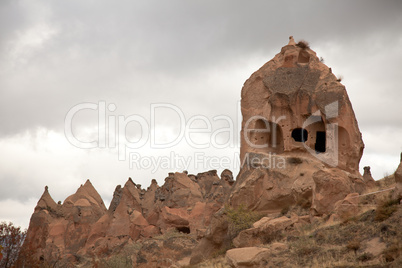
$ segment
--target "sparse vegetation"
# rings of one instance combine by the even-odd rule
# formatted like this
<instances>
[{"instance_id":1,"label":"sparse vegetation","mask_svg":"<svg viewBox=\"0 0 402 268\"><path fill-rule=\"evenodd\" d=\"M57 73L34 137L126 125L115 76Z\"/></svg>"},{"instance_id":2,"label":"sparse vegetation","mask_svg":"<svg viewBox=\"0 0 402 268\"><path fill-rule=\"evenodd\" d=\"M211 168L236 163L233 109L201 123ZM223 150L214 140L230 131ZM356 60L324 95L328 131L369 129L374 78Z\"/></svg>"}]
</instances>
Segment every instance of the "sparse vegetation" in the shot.
<instances>
[{"instance_id":1,"label":"sparse vegetation","mask_svg":"<svg viewBox=\"0 0 402 268\"><path fill-rule=\"evenodd\" d=\"M173 228L162 234L154 237L154 239L161 240L165 241L171 238L176 238L180 237L185 238L190 236L186 233L180 232L175 228Z\"/></svg>"},{"instance_id":2,"label":"sparse vegetation","mask_svg":"<svg viewBox=\"0 0 402 268\"><path fill-rule=\"evenodd\" d=\"M383 221L387 219L397 210L400 200L398 199L393 199L389 198L389 199L383 201L378 204L376 211L375 220L378 221Z\"/></svg>"},{"instance_id":3,"label":"sparse vegetation","mask_svg":"<svg viewBox=\"0 0 402 268\"><path fill-rule=\"evenodd\" d=\"M341 75L340 74L337 78L337 82L341 82L343 80L343 76Z\"/></svg>"},{"instance_id":4,"label":"sparse vegetation","mask_svg":"<svg viewBox=\"0 0 402 268\"><path fill-rule=\"evenodd\" d=\"M102 268L115 268L119 267L124 268L128 268L133 267L132 261L130 257L131 256L120 254L119 255L115 255L110 257L109 259L103 260L101 262L99 266Z\"/></svg>"},{"instance_id":5,"label":"sparse vegetation","mask_svg":"<svg viewBox=\"0 0 402 268\"><path fill-rule=\"evenodd\" d=\"M248 209L243 205L238 206L240 207L235 208L227 206L225 208L226 213L228 217L229 225L229 236L232 238L236 237L241 231L249 228L252 227L252 224L257 221L263 217L264 216L260 214L255 212Z\"/></svg>"},{"instance_id":6,"label":"sparse vegetation","mask_svg":"<svg viewBox=\"0 0 402 268\"><path fill-rule=\"evenodd\" d=\"M399 257L402 250L402 248L399 241L394 241L392 244L383 251L385 261L387 262L391 262L393 261Z\"/></svg>"},{"instance_id":7,"label":"sparse vegetation","mask_svg":"<svg viewBox=\"0 0 402 268\"><path fill-rule=\"evenodd\" d=\"M394 174L390 175L389 174L385 174L384 178L380 179L381 180L376 181L376 183L380 189L385 189L391 187L394 183L395 185L395 178Z\"/></svg>"},{"instance_id":8,"label":"sparse vegetation","mask_svg":"<svg viewBox=\"0 0 402 268\"><path fill-rule=\"evenodd\" d=\"M369 264L380 264L380 262L392 262L400 259L401 246L399 240L401 239L400 224L400 214L392 213L390 217L381 222L375 220L376 214L376 210L369 210L350 221L330 226L326 226L322 224L306 224L296 230L287 230L280 236L275 241L287 244L290 249L272 253L270 260L277 266L281 266L285 263L290 267L352 267L363 266ZM371 252L366 252L367 243L374 238L379 238L382 242L387 244L387 249L382 252L382 256L373 256ZM387 207L392 206L395 202L389 201ZM269 248L272 241L263 246Z\"/></svg>"},{"instance_id":9,"label":"sparse vegetation","mask_svg":"<svg viewBox=\"0 0 402 268\"><path fill-rule=\"evenodd\" d=\"M307 236L303 236L296 240L295 242L291 243L291 248L298 259L303 259L306 257L310 257L311 259L311 255L314 255L318 253L321 249L321 247L317 244L315 240Z\"/></svg>"},{"instance_id":10,"label":"sparse vegetation","mask_svg":"<svg viewBox=\"0 0 402 268\"><path fill-rule=\"evenodd\" d=\"M303 49L309 49L310 47L308 42L304 40L301 40L295 45Z\"/></svg>"},{"instance_id":11,"label":"sparse vegetation","mask_svg":"<svg viewBox=\"0 0 402 268\"><path fill-rule=\"evenodd\" d=\"M301 159L297 157L290 157L289 159L288 157L288 162L289 164L293 164L297 165L303 163L302 159Z\"/></svg>"},{"instance_id":12,"label":"sparse vegetation","mask_svg":"<svg viewBox=\"0 0 402 268\"><path fill-rule=\"evenodd\" d=\"M365 262L370 260L374 258L374 256L372 254L365 252L357 258L358 261Z\"/></svg>"},{"instance_id":13,"label":"sparse vegetation","mask_svg":"<svg viewBox=\"0 0 402 268\"><path fill-rule=\"evenodd\" d=\"M352 240L348 242L348 244L346 246L347 249L352 250L355 252L355 255L357 251L361 246L361 244L359 240L355 238L355 239Z\"/></svg>"},{"instance_id":14,"label":"sparse vegetation","mask_svg":"<svg viewBox=\"0 0 402 268\"><path fill-rule=\"evenodd\" d=\"M281 215L285 215L289 212L290 208L291 207L288 206L284 207L281 211Z\"/></svg>"}]
</instances>

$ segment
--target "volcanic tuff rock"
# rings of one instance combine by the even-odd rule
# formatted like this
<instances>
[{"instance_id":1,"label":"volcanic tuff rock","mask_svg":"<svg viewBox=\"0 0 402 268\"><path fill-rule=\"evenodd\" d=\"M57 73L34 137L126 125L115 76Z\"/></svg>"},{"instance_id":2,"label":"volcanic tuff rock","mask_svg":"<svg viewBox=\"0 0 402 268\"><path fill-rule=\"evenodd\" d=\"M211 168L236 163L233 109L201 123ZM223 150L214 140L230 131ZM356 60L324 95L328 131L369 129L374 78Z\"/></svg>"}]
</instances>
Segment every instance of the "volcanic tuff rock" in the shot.
<instances>
[{"instance_id":1,"label":"volcanic tuff rock","mask_svg":"<svg viewBox=\"0 0 402 268\"><path fill-rule=\"evenodd\" d=\"M365 167L364 168L364 172L363 177L364 181L366 184L368 188L374 188L376 185L375 181L371 174L370 167L371 166L367 166Z\"/></svg>"},{"instance_id":2,"label":"volcanic tuff rock","mask_svg":"<svg viewBox=\"0 0 402 268\"><path fill-rule=\"evenodd\" d=\"M244 84L241 95L241 107L243 117L241 135L241 158L242 162L248 152L265 153L280 153L296 152L300 155L314 158L312 154L320 154L320 159L332 158L337 157L339 162L335 163L338 168L354 173L358 172L358 166L364 146L354 113L345 88L340 81L324 63L317 57L315 52L305 45L296 45L291 37L288 45L283 47L280 53L254 73Z\"/></svg>"},{"instance_id":3,"label":"volcanic tuff rock","mask_svg":"<svg viewBox=\"0 0 402 268\"><path fill-rule=\"evenodd\" d=\"M289 44L283 47L280 53L254 73L244 84L241 95L241 108L243 117L241 135L241 158L242 166L230 197L230 204L236 206L243 204L253 210L270 212L280 210L297 203L311 203L316 215L331 214L335 202L343 199L348 193L365 191L366 186L358 170L359 163L364 146L354 113L345 88L331 71L304 42L297 43L290 37Z\"/></svg>"},{"instance_id":4,"label":"volcanic tuff rock","mask_svg":"<svg viewBox=\"0 0 402 268\"><path fill-rule=\"evenodd\" d=\"M181 232L197 234L205 232L211 221L212 215L221 208L227 198L230 191L233 177L230 171L224 170L221 180L217 175L215 170L195 175L188 175L184 173L170 173L162 187L159 187L154 179L147 190L143 189L130 178L123 187L117 185L108 211L101 198L89 180L85 184L80 186L76 193L66 198L63 204L56 204L50 195L47 186L39 201L31 218L26 240L23 247L30 250L33 259L50 264L57 262L61 265L69 263L82 263L82 259L89 256L98 257L113 254L126 245L131 244L135 241L148 238L168 232L173 229ZM193 241L188 246L193 247ZM140 262L142 256L138 256Z\"/></svg>"}]
</instances>

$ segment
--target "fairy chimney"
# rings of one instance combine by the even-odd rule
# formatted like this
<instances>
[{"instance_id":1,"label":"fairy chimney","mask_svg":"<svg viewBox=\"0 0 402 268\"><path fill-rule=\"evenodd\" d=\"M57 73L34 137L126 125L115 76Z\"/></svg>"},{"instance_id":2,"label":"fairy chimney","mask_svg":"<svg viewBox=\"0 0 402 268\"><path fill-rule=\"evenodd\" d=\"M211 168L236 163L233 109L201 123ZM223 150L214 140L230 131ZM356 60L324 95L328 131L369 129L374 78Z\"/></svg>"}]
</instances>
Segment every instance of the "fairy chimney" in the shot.
<instances>
[{"instance_id":1,"label":"fairy chimney","mask_svg":"<svg viewBox=\"0 0 402 268\"><path fill-rule=\"evenodd\" d=\"M267 154L296 154L301 156L317 158L328 166L338 168L356 174L363 151L364 146L355 115L344 85L340 81L324 63L319 59L314 51L310 49L307 43L302 41L297 43L290 37L289 44L283 47L280 53L254 73L244 84L241 95L241 109L243 117L241 135L241 150L240 157L243 164L247 161L250 153Z\"/></svg>"}]
</instances>

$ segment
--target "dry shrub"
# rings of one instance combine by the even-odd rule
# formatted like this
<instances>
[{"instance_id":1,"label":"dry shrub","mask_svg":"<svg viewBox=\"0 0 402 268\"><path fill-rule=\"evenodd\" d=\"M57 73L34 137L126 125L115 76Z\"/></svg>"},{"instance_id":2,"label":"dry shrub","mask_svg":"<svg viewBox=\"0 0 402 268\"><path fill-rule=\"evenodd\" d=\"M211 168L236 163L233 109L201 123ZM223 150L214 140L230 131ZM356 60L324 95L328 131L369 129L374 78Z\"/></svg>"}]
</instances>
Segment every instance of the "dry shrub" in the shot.
<instances>
[{"instance_id":1,"label":"dry shrub","mask_svg":"<svg viewBox=\"0 0 402 268\"><path fill-rule=\"evenodd\" d=\"M399 257L400 253L402 249L399 245L398 243L393 243L382 252L384 255L385 261L388 262L392 262Z\"/></svg>"},{"instance_id":2,"label":"dry shrub","mask_svg":"<svg viewBox=\"0 0 402 268\"><path fill-rule=\"evenodd\" d=\"M347 249L352 250L356 253L358 249L359 249L361 245L359 240L358 239L354 239L350 241L349 242L346 246Z\"/></svg>"},{"instance_id":3,"label":"dry shrub","mask_svg":"<svg viewBox=\"0 0 402 268\"><path fill-rule=\"evenodd\" d=\"M286 215L289 211L290 210L290 206L285 206L287 207L282 208L281 212L280 212L282 216Z\"/></svg>"},{"instance_id":4,"label":"dry shrub","mask_svg":"<svg viewBox=\"0 0 402 268\"><path fill-rule=\"evenodd\" d=\"M288 163L291 164L297 165L303 163L302 159L301 159L297 157L291 157L289 158L288 159Z\"/></svg>"},{"instance_id":5,"label":"dry shrub","mask_svg":"<svg viewBox=\"0 0 402 268\"><path fill-rule=\"evenodd\" d=\"M241 231L252 227L253 223L254 223L263 217L264 216L260 214L245 208L244 204L236 208L230 207L225 207L225 210L228 217L229 225L229 235L233 238L237 236Z\"/></svg>"},{"instance_id":6,"label":"dry shrub","mask_svg":"<svg viewBox=\"0 0 402 268\"><path fill-rule=\"evenodd\" d=\"M296 203L296 205L301 207L305 209L306 209L310 208L312 204L310 199L306 198L302 198L304 197L300 198L299 198Z\"/></svg>"},{"instance_id":7,"label":"dry shrub","mask_svg":"<svg viewBox=\"0 0 402 268\"><path fill-rule=\"evenodd\" d=\"M363 262L368 261L373 259L375 257L370 253L365 252L357 258L357 260Z\"/></svg>"},{"instance_id":8,"label":"dry shrub","mask_svg":"<svg viewBox=\"0 0 402 268\"><path fill-rule=\"evenodd\" d=\"M398 209L399 199L393 199L389 198L379 203L376 210L375 215L375 220L378 221L383 221L387 219Z\"/></svg>"},{"instance_id":9,"label":"dry shrub","mask_svg":"<svg viewBox=\"0 0 402 268\"><path fill-rule=\"evenodd\" d=\"M395 184L395 178L394 174L390 175L386 174L384 174L384 177L376 182L380 189L384 189L388 188L392 185Z\"/></svg>"},{"instance_id":10,"label":"dry shrub","mask_svg":"<svg viewBox=\"0 0 402 268\"><path fill-rule=\"evenodd\" d=\"M321 249L321 247L316 244L315 240L307 236L303 236L305 237L301 237L297 240L291 243L291 251L293 256L298 264L299 265L303 266L307 266L307 264L312 262L314 256L320 253Z\"/></svg>"},{"instance_id":11,"label":"dry shrub","mask_svg":"<svg viewBox=\"0 0 402 268\"><path fill-rule=\"evenodd\" d=\"M295 45L303 49L309 49L310 47L308 42L304 40L301 40Z\"/></svg>"}]
</instances>

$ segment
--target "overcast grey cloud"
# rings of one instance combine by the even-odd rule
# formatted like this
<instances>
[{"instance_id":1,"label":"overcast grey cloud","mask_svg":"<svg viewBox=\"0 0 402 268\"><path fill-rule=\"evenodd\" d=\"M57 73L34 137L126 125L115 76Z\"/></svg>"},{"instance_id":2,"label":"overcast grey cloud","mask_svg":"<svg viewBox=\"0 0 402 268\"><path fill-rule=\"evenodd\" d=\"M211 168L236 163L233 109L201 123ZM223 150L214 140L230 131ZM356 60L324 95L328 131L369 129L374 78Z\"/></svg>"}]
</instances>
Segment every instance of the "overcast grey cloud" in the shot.
<instances>
[{"instance_id":1,"label":"overcast grey cloud","mask_svg":"<svg viewBox=\"0 0 402 268\"><path fill-rule=\"evenodd\" d=\"M17 1L5 0L0 3L0 219L9 220L25 226L45 185L49 185L50 191L56 201L63 200L89 177L107 203L110 199L114 187L125 182L128 176L146 187L154 177L161 184L167 172L181 169L176 166L161 168L154 172L152 168L130 169L128 161L118 161L116 148L82 150L71 145L64 136L64 121L69 109L83 102L113 104L117 107L115 111L107 111L107 116L139 115L150 121L151 103L169 103L180 109L188 120L193 115L203 115L211 120L213 131L227 125L224 120L213 121L214 116L223 115L231 118L235 126L233 145L222 149L215 148L195 149L184 140L167 150L152 149L149 143L135 151L142 156L169 157L171 152L189 157L198 152L210 156L228 156L234 163L238 152L238 104L242 85L251 74L280 51L291 34L296 40L305 39L336 75L341 75L353 105L366 146L361 166L370 165L375 178L379 179L386 173L392 173L397 166L402 148L402 121L400 100L402 61L402 1L396 1L117 1ZM74 131L77 136L89 141L97 136L97 111L86 110L74 118ZM159 141L172 139L179 131L177 114L166 109L160 111L155 122ZM196 166L193 162L188 172L196 173L215 167L210 163ZM138 139L138 127L132 124L127 129L128 136ZM232 162L228 167L236 172L239 168ZM205 141L209 136L198 135L197 139ZM223 134L220 138L224 142L227 137Z\"/></svg>"}]
</instances>

